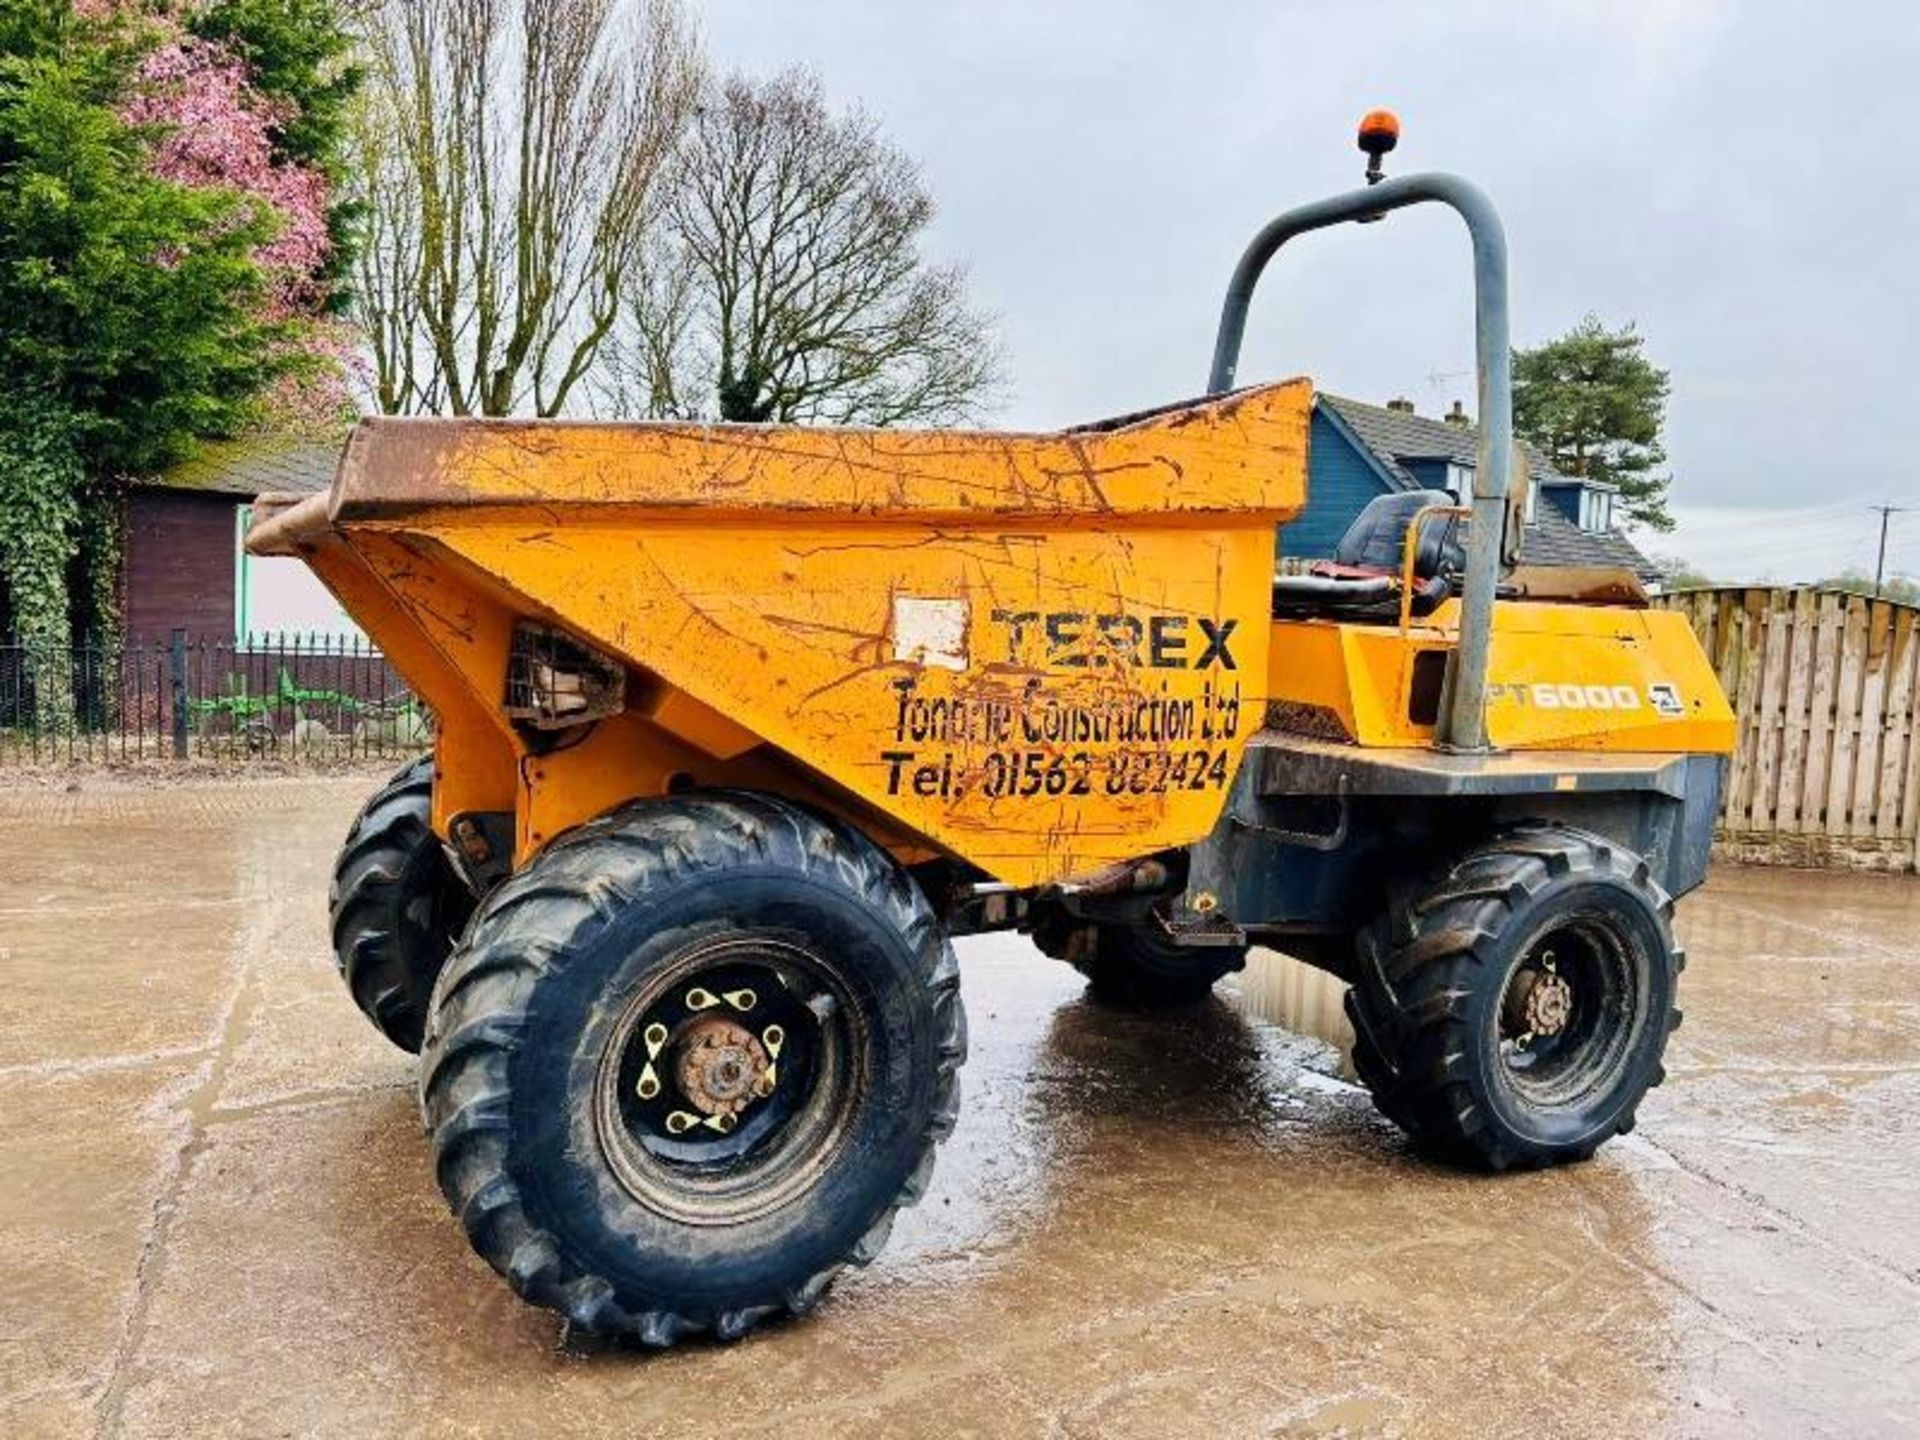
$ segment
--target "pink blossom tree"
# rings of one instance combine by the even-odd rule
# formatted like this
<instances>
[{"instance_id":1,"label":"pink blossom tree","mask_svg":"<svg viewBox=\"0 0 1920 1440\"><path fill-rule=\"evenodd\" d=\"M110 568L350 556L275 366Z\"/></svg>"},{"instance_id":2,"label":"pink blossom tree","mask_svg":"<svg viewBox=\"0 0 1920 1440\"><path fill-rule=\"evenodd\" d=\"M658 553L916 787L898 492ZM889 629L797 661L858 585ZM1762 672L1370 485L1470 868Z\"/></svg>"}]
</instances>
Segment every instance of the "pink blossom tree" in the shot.
<instances>
[{"instance_id":1,"label":"pink blossom tree","mask_svg":"<svg viewBox=\"0 0 1920 1440\"><path fill-rule=\"evenodd\" d=\"M185 27L194 7L185 5L146 19L152 43L137 66L122 112L125 119L153 132L152 167L158 177L194 187L218 187L247 194L272 213L278 229L255 253L270 280L265 318L283 331L288 372L261 401L265 428L297 432L335 429L351 408L346 381L353 347L347 326L325 315L325 268L333 246L328 227L331 182L323 170L276 153L275 134L294 117L291 105L260 92L245 60L226 44L194 35ZM138 0L95 0L98 9L133 11Z\"/></svg>"}]
</instances>

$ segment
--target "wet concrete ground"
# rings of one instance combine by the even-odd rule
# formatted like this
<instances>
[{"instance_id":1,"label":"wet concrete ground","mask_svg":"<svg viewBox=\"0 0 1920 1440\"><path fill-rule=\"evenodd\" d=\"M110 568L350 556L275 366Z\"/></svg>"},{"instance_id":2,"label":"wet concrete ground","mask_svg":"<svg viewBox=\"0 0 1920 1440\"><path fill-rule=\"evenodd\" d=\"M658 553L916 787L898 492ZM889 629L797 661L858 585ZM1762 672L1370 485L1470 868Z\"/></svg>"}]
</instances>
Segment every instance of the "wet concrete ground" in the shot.
<instances>
[{"instance_id":1,"label":"wet concrete ground","mask_svg":"<svg viewBox=\"0 0 1920 1440\"><path fill-rule=\"evenodd\" d=\"M1170 1022L1095 1009L1070 975L1009 938L967 942L961 951L974 1038L962 1120L924 1206L904 1219L883 1259L842 1283L816 1316L727 1347L697 1345L654 1358L569 1344L556 1318L522 1307L471 1253L433 1188L411 1094L412 1063L377 1040L345 998L324 945L324 892L333 849L370 780L0 795L0 1435L517 1434L763 1435L1914 1434L1920 1424L1920 882L1725 868L1683 910L1686 1021L1637 1132L1575 1170L1490 1180L1441 1172L1414 1159L1341 1073L1336 1053L1222 1003Z\"/></svg>"}]
</instances>

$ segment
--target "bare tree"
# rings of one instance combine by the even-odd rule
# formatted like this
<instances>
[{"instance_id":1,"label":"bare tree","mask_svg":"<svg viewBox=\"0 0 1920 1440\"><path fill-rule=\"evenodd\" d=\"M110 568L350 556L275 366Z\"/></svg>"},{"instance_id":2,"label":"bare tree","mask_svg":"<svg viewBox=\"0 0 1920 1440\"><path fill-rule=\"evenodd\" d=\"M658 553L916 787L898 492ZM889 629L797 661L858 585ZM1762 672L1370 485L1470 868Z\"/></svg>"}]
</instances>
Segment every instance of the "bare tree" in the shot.
<instances>
[{"instance_id":1,"label":"bare tree","mask_svg":"<svg viewBox=\"0 0 1920 1440\"><path fill-rule=\"evenodd\" d=\"M403 150L399 114L386 95L362 96L353 130L354 198L362 227L361 246L354 259L354 312L370 357L369 377L373 403L381 413L438 413L444 406L444 395L421 324L422 263L419 190Z\"/></svg>"},{"instance_id":2,"label":"bare tree","mask_svg":"<svg viewBox=\"0 0 1920 1440\"><path fill-rule=\"evenodd\" d=\"M659 186L702 84L697 42L676 0L374 0L363 23L368 87L357 132L359 198L370 218L357 281L359 318L372 354L374 398L384 412L561 413L594 366L620 311L626 278L635 267Z\"/></svg>"},{"instance_id":3,"label":"bare tree","mask_svg":"<svg viewBox=\"0 0 1920 1440\"><path fill-rule=\"evenodd\" d=\"M817 77L792 69L764 82L735 75L704 99L683 142L657 235L628 282L628 316L620 336L614 405L639 413L686 418L716 413L724 420L888 424L911 420L942 424L967 417L991 399L1002 363L989 318L968 305L962 271L925 262L918 246L935 210L914 161L884 141L875 122L862 112L830 113Z\"/></svg>"}]
</instances>

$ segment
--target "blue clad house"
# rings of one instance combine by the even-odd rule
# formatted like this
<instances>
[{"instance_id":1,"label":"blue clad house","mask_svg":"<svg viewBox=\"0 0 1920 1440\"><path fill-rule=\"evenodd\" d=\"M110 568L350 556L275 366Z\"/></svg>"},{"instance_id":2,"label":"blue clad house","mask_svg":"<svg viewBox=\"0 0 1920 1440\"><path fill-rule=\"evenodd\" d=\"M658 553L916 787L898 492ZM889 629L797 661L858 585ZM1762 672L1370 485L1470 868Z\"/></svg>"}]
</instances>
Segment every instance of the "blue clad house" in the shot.
<instances>
[{"instance_id":1,"label":"blue clad house","mask_svg":"<svg viewBox=\"0 0 1920 1440\"><path fill-rule=\"evenodd\" d=\"M1280 553L1285 560L1331 558L1350 522L1371 499L1394 490L1435 489L1461 496L1470 493L1478 435L1458 401L1444 419L1419 416L1410 401L1397 400L1378 406L1322 393L1315 398L1309 441L1309 500L1305 512L1280 530ZM1610 484L1560 475L1537 450L1523 444L1533 485L1522 548L1524 563L1546 566L1631 569L1644 580L1657 579L1658 569L1615 527L1617 489Z\"/></svg>"}]
</instances>

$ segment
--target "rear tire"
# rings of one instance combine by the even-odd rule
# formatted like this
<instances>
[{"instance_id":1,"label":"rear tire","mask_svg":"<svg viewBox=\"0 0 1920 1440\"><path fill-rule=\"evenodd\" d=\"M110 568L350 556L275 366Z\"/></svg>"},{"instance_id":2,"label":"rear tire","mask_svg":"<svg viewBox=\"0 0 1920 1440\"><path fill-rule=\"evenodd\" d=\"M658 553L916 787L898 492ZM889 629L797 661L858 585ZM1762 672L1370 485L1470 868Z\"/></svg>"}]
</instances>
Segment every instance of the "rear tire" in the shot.
<instances>
[{"instance_id":1,"label":"rear tire","mask_svg":"<svg viewBox=\"0 0 1920 1440\"><path fill-rule=\"evenodd\" d=\"M863 834L770 795L704 793L632 803L557 840L532 864L491 893L436 988L419 1089L441 1188L477 1252L528 1301L559 1312L584 1331L662 1346L698 1332L734 1340L768 1317L808 1311L846 1264L867 1264L885 1243L897 1208L918 1201L929 1182L935 1147L954 1127L966 1033L954 952L916 884Z\"/></svg>"},{"instance_id":2,"label":"rear tire","mask_svg":"<svg viewBox=\"0 0 1920 1440\"><path fill-rule=\"evenodd\" d=\"M1043 953L1068 962L1087 979L1089 992L1105 1003L1144 1010L1170 1009L1193 1005L1206 999L1219 979L1246 967L1246 946L1179 946L1150 928L1155 923L1150 917L1135 925L1084 922L1062 915L1035 925L1031 935Z\"/></svg>"},{"instance_id":3,"label":"rear tire","mask_svg":"<svg viewBox=\"0 0 1920 1440\"><path fill-rule=\"evenodd\" d=\"M1355 1032L1354 1065L1381 1112L1435 1156L1493 1170L1585 1160L1611 1136L1630 1130L1645 1092L1664 1078L1660 1057L1681 1013L1673 1005L1682 956L1671 939L1672 904L1643 859L1601 837L1564 827L1530 826L1508 832L1466 856L1425 888L1401 896L1358 939L1358 976L1345 1001Z\"/></svg>"},{"instance_id":4,"label":"rear tire","mask_svg":"<svg viewBox=\"0 0 1920 1440\"><path fill-rule=\"evenodd\" d=\"M329 897L331 932L337 965L357 1006L392 1043L409 1053L420 1050L432 986L473 910L476 900L455 872L431 826L432 759L425 757L404 767L368 801L354 821L337 860Z\"/></svg>"}]
</instances>

